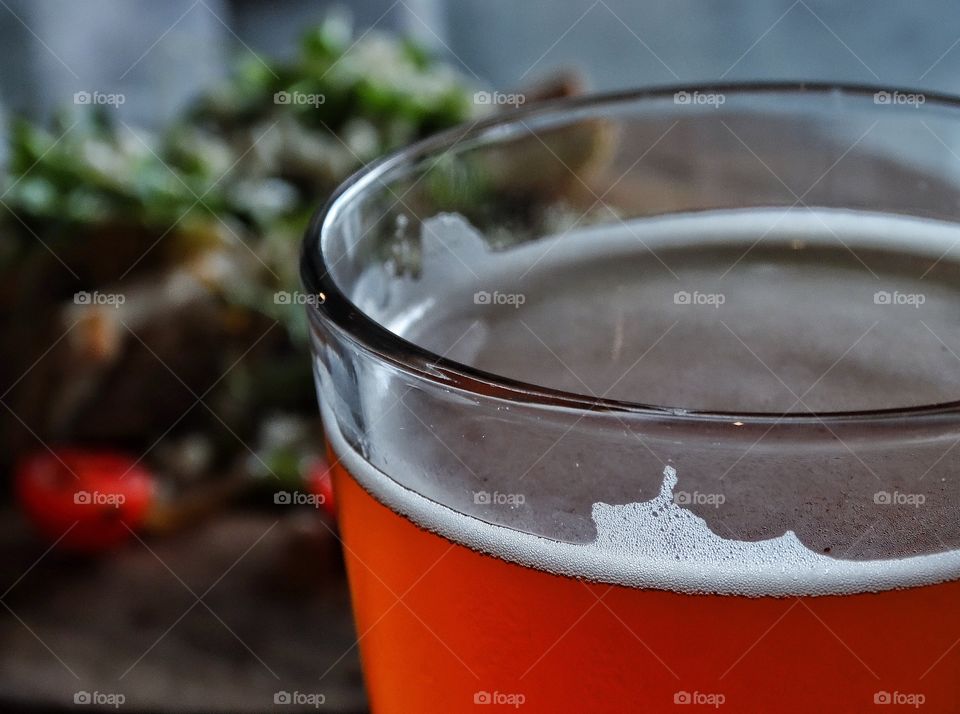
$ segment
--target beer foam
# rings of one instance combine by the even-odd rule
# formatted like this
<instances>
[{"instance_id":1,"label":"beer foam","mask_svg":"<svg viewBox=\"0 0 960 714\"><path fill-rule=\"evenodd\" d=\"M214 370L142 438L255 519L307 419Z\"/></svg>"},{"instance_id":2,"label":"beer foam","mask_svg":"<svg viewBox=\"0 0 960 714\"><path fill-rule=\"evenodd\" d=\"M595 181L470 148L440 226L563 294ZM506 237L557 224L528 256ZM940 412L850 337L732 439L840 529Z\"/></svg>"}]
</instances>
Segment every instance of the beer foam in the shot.
<instances>
[{"instance_id":1,"label":"beer foam","mask_svg":"<svg viewBox=\"0 0 960 714\"><path fill-rule=\"evenodd\" d=\"M678 474L672 466L665 466L660 494L650 501L614 506L596 502L592 511L598 534L595 542L583 544L561 542L484 521L449 508L403 486L370 465L344 438L326 404L321 407L330 445L346 469L370 495L421 528L476 551L520 565L558 575L635 588L650 588L693 594L773 596L842 595L928 585L960 577L960 550L896 559L856 561L840 560L808 550L791 530L777 538L753 542L726 539L710 531L704 520L674 503L673 492Z\"/></svg>"},{"instance_id":2,"label":"beer foam","mask_svg":"<svg viewBox=\"0 0 960 714\"><path fill-rule=\"evenodd\" d=\"M705 520L676 504L674 494L678 479L676 469L671 466L664 466L662 486L657 497L649 501L616 506L600 503L593 504L592 514L598 533L595 545L598 549L629 555L630 559L653 561L661 560L692 561L704 564L730 561L749 564L760 571L773 567L784 568L788 565L810 568L823 564L823 560L830 560L817 555L803 545L790 529L781 537L755 542L747 542L720 538L708 528Z\"/></svg>"}]
</instances>

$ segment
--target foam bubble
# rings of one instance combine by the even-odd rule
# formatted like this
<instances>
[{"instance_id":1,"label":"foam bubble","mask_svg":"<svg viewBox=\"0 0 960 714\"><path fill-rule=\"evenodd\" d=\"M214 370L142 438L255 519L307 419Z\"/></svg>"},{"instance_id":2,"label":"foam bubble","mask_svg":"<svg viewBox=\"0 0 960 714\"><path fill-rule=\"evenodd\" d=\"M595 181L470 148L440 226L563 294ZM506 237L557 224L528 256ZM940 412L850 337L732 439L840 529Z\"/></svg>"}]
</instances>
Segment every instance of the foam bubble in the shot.
<instances>
[{"instance_id":1,"label":"foam bubble","mask_svg":"<svg viewBox=\"0 0 960 714\"><path fill-rule=\"evenodd\" d=\"M327 436L337 456L359 484L380 502L424 529L479 552L554 574L631 587L669 590L678 592L754 596L798 596L870 592L932 584L960 577L960 550L888 560L843 561L808 550L791 531L777 538L753 542L727 539L712 532L701 518L673 503L672 493L677 481L677 470L667 465L659 495L650 501L614 506L598 503L592 509L599 536L594 542L585 544L564 543L491 523L454 511L403 486L377 470L345 442L327 405L321 406Z\"/></svg>"},{"instance_id":2,"label":"foam bubble","mask_svg":"<svg viewBox=\"0 0 960 714\"><path fill-rule=\"evenodd\" d=\"M625 559L652 561L673 559L699 562L705 566L727 560L747 563L758 572L787 565L793 569L819 566L832 559L819 556L804 546L792 530L777 538L754 542L747 542L721 538L708 527L705 520L675 503L674 492L677 482L677 471L671 466L665 466L660 494L650 501L623 505L594 504L592 514L598 533L594 546L599 549L620 553Z\"/></svg>"}]
</instances>

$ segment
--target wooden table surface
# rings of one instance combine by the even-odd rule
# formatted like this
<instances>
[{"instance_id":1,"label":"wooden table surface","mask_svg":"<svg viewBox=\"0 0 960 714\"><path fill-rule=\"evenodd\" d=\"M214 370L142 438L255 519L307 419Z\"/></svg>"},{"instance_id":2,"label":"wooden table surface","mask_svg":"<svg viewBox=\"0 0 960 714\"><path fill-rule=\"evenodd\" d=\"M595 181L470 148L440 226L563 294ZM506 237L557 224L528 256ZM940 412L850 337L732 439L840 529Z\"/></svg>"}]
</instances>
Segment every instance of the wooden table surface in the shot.
<instances>
[{"instance_id":1,"label":"wooden table surface","mask_svg":"<svg viewBox=\"0 0 960 714\"><path fill-rule=\"evenodd\" d=\"M295 511L225 513L187 531L160 539L133 541L109 556L91 560L46 551L15 512L4 512L0 534L0 605L0 706L5 710L73 709L77 694L124 695L123 709L139 711L264 711L273 709L277 692L324 696L323 711L367 712L343 566L335 536L320 523L321 516L310 508ZM307 704L275 707L283 711L316 710Z\"/></svg>"}]
</instances>

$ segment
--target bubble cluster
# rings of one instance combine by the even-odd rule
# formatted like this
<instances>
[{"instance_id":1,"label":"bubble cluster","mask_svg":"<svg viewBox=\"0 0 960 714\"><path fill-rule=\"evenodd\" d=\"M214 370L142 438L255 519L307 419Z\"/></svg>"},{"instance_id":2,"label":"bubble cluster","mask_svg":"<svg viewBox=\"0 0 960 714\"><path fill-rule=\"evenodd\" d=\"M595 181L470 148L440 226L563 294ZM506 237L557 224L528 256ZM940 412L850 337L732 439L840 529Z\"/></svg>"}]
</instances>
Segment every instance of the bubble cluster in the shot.
<instances>
[{"instance_id":1,"label":"bubble cluster","mask_svg":"<svg viewBox=\"0 0 960 714\"><path fill-rule=\"evenodd\" d=\"M703 519L672 502L678 474L672 466L665 466L660 494L652 501L615 506L598 503L592 508L598 534L596 542L584 544L565 543L482 521L425 498L376 470L344 441L328 409L323 416L331 446L358 483L379 501L422 528L481 553L554 574L631 587L660 589L678 592L755 596L795 596L872 592L930 584L960 577L960 550L898 559L843 561L807 549L791 531L775 539L751 542L723 538L710 530Z\"/></svg>"}]
</instances>

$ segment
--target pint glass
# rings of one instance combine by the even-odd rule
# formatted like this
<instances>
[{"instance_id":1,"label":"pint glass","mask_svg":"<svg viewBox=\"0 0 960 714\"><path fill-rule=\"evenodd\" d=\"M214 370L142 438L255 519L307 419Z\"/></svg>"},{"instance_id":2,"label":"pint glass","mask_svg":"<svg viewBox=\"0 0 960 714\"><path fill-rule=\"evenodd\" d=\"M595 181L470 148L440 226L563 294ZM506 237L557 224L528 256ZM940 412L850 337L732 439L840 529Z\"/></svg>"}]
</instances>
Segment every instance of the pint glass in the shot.
<instances>
[{"instance_id":1,"label":"pint glass","mask_svg":"<svg viewBox=\"0 0 960 714\"><path fill-rule=\"evenodd\" d=\"M960 219L960 105L951 98L875 88L777 85L711 87L618 94L526 107L439 135L366 168L342 187L309 228L302 261L317 382L367 689L374 712L688 712L864 712L891 706L933 712L960 712Z\"/></svg>"}]
</instances>

